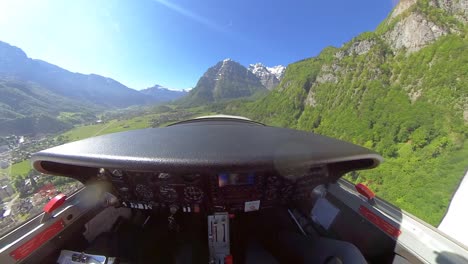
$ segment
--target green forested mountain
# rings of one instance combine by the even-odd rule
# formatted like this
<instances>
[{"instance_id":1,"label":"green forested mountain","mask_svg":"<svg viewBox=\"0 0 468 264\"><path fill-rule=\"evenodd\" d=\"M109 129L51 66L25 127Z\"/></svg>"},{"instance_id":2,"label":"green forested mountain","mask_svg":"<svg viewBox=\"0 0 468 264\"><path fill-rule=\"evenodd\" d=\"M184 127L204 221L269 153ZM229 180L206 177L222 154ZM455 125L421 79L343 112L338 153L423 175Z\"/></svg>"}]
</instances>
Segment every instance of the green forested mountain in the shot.
<instances>
[{"instance_id":1,"label":"green forested mountain","mask_svg":"<svg viewBox=\"0 0 468 264\"><path fill-rule=\"evenodd\" d=\"M112 79L93 74L88 75L70 72L64 69L40 60L31 59L20 49L0 41L0 136L12 134L21 135L30 135L46 133L54 133L70 127L70 125L96 119L95 114L105 110L165 101L155 96L151 97L129 88L122 84Z\"/></svg>"},{"instance_id":2,"label":"green forested mountain","mask_svg":"<svg viewBox=\"0 0 468 264\"><path fill-rule=\"evenodd\" d=\"M35 86L36 90L43 90L48 94L52 94L57 98L62 97L66 100L72 100L75 104L86 105L87 107L102 108L128 107L129 106L152 102L142 94L135 90L129 88L113 79L94 74L83 74L71 72L52 64L39 60L28 58L26 54L20 49L0 41L0 80L8 82L19 82L26 87L31 84ZM9 89L18 88L10 85ZM3 92L3 86L0 91Z\"/></svg>"},{"instance_id":3,"label":"green forested mountain","mask_svg":"<svg viewBox=\"0 0 468 264\"><path fill-rule=\"evenodd\" d=\"M267 91L267 90L262 84L259 78L242 65L230 59L226 59L219 62L214 66L208 69L200 79L195 87L191 90L187 96L180 101L180 105L189 106L200 105L232 99L251 96L258 92Z\"/></svg>"},{"instance_id":4,"label":"green forested mountain","mask_svg":"<svg viewBox=\"0 0 468 264\"><path fill-rule=\"evenodd\" d=\"M20 135L30 135L48 133L54 133L70 127L75 121L67 122L71 119L57 118L69 113L76 113L82 116L86 115L94 121L96 118L92 111L96 111L96 107L82 102L73 100L57 94L45 89L38 84L9 77L0 77L0 137L13 134ZM83 121L82 117L78 122Z\"/></svg>"},{"instance_id":5,"label":"green forested mountain","mask_svg":"<svg viewBox=\"0 0 468 264\"><path fill-rule=\"evenodd\" d=\"M278 87L266 96L254 102L238 101L227 103L224 112L241 115L272 125L301 129L350 141L378 151L386 158L386 162L377 169L367 172L360 172L347 176L353 181L366 183L381 197L435 225L442 219L452 195L468 167L468 53L467 25L468 13L466 1L432 0L411 1L403 0L380 26L375 31L362 34L340 48L329 47L323 50L319 56L303 60L288 66L283 79Z\"/></svg>"},{"instance_id":6,"label":"green forested mountain","mask_svg":"<svg viewBox=\"0 0 468 264\"><path fill-rule=\"evenodd\" d=\"M96 110L97 106L62 96L50 91L36 83L20 80L16 78L10 78L0 77L0 119L12 119L20 117L36 115L40 114L57 115L61 112L80 112L89 109Z\"/></svg>"},{"instance_id":7,"label":"green forested mountain","mask_svg":"<svg viewBox=\"0 0 468 264\"><path fill-rule=\"evenodd\" d=\"M87 75L71 72L46 62L29 58L21 49L0 41L0 136L15 134L20 135L32 135L48 133L54 133L70 128L73 124L96 119L95 114L106 109L146 103L148 101L144 95L121 84L111 79L96 75Z\"/></svg>"},{"instance_id":8,"label":"green forested mountain","mask_svg":"<svg viewBox=\"0 0 468 264\"><path fill-rule=\"evenodd\" d=\"M18 118L12 120L8 120L1 122L0 136L6 136L14 134L19 135L43 134L54 133L72 128L71 124L67 122L64 122L56 118L51 117L47 115L35 115L31 116Z\"/></svg>"}]
</instances>

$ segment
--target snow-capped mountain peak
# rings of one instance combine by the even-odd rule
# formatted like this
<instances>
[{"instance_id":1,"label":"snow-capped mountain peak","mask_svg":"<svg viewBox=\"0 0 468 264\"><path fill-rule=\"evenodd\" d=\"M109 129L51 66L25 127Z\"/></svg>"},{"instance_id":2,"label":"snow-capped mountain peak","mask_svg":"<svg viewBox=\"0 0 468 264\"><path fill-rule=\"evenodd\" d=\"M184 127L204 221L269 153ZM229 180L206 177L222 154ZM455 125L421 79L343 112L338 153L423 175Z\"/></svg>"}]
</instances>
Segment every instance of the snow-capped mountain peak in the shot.
<instances>
[{"instance_id":1,"label":"snow-capped mountain peak","mask_svg":"<svg viewBox=\"0 0 468 264\"><path fill-rule=\"evenodd\" d=\"M142 90L140 90L140 93L144 94L150 97L156 101L163 102L172 101L177 99L188 94L188 90L186 89L183 90L168 88L157 84L153 86Z\"/></svg>"},{"instance_id":2,"label":"snow-capped mountain peak","mask_svg":"<svg viewBox=\"0 0 468 264\"><path fill-rule=\"evenodd\" d=\"M269 72L266 66L261 63L257 63L253 64L250 64L248 68L251 72L257 75L264 75L269 73Z\"/></svg>"},{"instance_id":3,"label":"snow-capped mountain peak","mask_svg":"<svg viewBox=\"0 0 468 264\"><path fill-rule=\"evenodd\" d=\"M282 65L276 65L278 66L271 67L267 67L268 70L278 78L278 80L281 80L286 69L286 67Z\"/></svg>"},{"instance_id":4,"label":"snow-capped mountain peak","mask_svg":"<svg viewBox=\"0 0 468 264\"><path fill-rule=\"evenodd\" d=\"M151 88L156 89L160 89L169 90L169 89L161 85L157 84L153 86L148 88L148 89Z\"/></svg>"},{"instance_id":5,"label":"snow-capped mountain peak","mask_svg":"<svg viewBox=\"0 0 468 264\"><path fill-rule=\"evenodd\" d=\"M249 64L248 70L258 77L261 81L261 82L267 89L271 90L278 85L280 81L285 70L285 67L281 65L276 66L272 67L267 67L261 63L257 63L253 64Z\"/></svg>"},{"instance_id":6,"label":"snow-capped mountain peak","mask_svg":"<svg viewBox=\"0 0 468 264\"><path fill-rule=\"evenodd\" d=\"M145 89L144 90L152 89L153 90L162 90L166 91L183 92L187 92L191 90L193 88L180 89L174 88L170 88L157 84L153 86Z\"/></svg>"}]
</instances>

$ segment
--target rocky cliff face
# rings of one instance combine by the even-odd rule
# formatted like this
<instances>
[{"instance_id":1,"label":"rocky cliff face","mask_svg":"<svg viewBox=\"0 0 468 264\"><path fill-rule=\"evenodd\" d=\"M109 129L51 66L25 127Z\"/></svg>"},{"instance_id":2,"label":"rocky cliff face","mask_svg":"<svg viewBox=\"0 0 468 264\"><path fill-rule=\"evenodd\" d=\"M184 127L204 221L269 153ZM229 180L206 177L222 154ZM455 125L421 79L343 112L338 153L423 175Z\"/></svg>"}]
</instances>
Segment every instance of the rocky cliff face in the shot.
<instances>
[{"instance_id":1,"label":"rocky cliff face","mask_svg":"<svg viewBox=\"0 0 468 264\"><path fill-rule=\"evenodd\" d=\"M337 84L350 73L356 71L356 68L350 67L345 67L342 60L354 56L365 55L375 49L384 52L387 46L392 50L393 55L404 53L409 54L416 52L433 43L443 36L452 35L462 36L466 34L464 28L466 25L466 16L468 8L468 0L424 0L420 1L412 0L402 0L395 8L389 16L375 32L363 34L352 41L346 44L334 54L334 59L332 63L323 65L314 82L311 83L311 87L305 100L305 104L309 106L316 106L315 87L321 84L328 83ZM420 81L405 87L409 99L413 103L419 99L423 94L422 84ZM378 80L382 78L383 70L378 67L367 67L366 72L370 73L367 78L370 80ZM464 106L465 112L464 117L468 116L468 107ZM372 59L377 59L374 53L367 58ZM385 57L379 57L382 63L385 61Z\"/></svg>"},{"instance_id":2,"label":"rocky cliff face","mask_svg":"<svg viewBox=\"0 0 468 264\"><path fill-rule=\"evenodd\" d=\"M424 3L444 11L462 21L465 23L468 22L468 0L429 0ZM401 0L395 8L389 17L392 19L402 14L409 9L418 3L417 0Z\"/></svg>"},{"instance_id":3,"label":"rocky cliff face","mask_svg":"<svg viewBox=\"0 0 468 264\"><path fill-rule=\"evenodd\" d=\"M397 5L390 15L391 20L392 19L400 15L405 11L415 4L416 4L417 0L401 0Z\"/></svg>"},{"instance_id":4,"label":"rocky cliff face","mask_svg":"<svg viewBox=\"0 0 468 264\"><path fill-rule=\"evenodd\" d=\"M394 50L406 49L409 52L417 51L441 37L450 33L462 33L464 25L468 20L468 0L426 0L422 1L410 0L402 0L396 7L388 18L384 23L388 28L382 37Z\"/></svg>"},{"instance_id":5,"label":"rocky cliff face","mask_svg":"<svg viewBox=\"0 0 468 264\"><path fill-rule=\"evenodd\" d=\"M447 34L449 32L440 26L429 20L422 14L418 13L414 13L398 21L392 29L384 35L385 40L389 43L392 48L396 50L404 48L411 52L417 51L428 44L433 42L440 37Z\"/></svg>"},{"instance_id":6,"label":"rocky cliff face","mask_svg":"<svg viewBox=\"0 0 468 264\"><path fill-rule=\"evenodd\" d=\"M451 15L465 23L467 23L468 21L468 0L430 0L429 3L431 6L442 9L449 13Z\"/></svg>"}]
</instances>

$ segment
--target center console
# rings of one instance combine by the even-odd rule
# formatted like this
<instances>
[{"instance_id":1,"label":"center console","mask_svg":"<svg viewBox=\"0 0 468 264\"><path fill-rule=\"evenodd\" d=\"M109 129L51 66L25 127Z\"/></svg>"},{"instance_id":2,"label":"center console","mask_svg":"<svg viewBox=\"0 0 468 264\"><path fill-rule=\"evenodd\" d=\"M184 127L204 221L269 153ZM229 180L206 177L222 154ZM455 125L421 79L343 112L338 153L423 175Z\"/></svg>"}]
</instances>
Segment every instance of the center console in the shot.
<instances>
[{"instance_id":1,"label":"center console","mask_svg":"<svg viewBox=\"0 0 468 264\"><path fill-rule=\"evenodd\" d=\"M210 188L213 206L212 207L215 212L220 212L224 211L233 212L244 212L258 210L260 201L262 198L262 191L264 175L259 172L222 172L210 177ZM247 203L251 202L250 207L246 207ZM256 202L259 205L255 205Z\"/></svg>"}]
</instances>

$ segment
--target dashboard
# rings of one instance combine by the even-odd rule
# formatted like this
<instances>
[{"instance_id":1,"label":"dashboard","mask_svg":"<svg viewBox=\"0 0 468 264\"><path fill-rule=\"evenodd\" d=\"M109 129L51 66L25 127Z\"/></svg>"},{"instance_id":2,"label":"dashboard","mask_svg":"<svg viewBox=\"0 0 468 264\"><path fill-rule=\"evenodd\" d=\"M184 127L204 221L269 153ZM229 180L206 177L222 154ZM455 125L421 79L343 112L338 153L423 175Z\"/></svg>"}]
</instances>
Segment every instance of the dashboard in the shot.
<instances>
[{"instance_id":1,"label":"dashboard","mask_svg":"<svg viewBox=\"0 0 468 264\"><path fill-rule=\"evenodd\" d=\"M313 188L320 184L327 182L328 172L327 166L313 167L302 173L303 175L291 177L283 176L273 171L222 171L210 173L173 173L154 171L131 171L116 169L104 169L100 171L112 182L114 191L124 207L146 210L163 210L176 206L180 211L188 213L209 213L225 211L236 213L255 211L288 203L289 201L309 198Z\"/></svg>"},{"instance_id":2,"label":"dashboard","mask_svg":"<svg viewBox=\"0 0 468 264\"><path fill-rule=\"evenodd\" d=\"M248 212L281 205L296 200L307 200L317 185L334 182L347 172L373 168L380 164L382 157L376 153L362 147L350 143L308 132L267 126L254 122L237 118L204 118L190 120L162 128L142 129L104 135L73 142L41 151L32 155L31 160L35 169L44 174L70 177L87 185L100 180L112 183L113 192L122 206L146 210L158 210L177 207L177 212Z\"/></svg>"}]
</instances>

